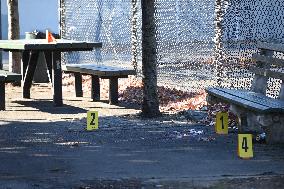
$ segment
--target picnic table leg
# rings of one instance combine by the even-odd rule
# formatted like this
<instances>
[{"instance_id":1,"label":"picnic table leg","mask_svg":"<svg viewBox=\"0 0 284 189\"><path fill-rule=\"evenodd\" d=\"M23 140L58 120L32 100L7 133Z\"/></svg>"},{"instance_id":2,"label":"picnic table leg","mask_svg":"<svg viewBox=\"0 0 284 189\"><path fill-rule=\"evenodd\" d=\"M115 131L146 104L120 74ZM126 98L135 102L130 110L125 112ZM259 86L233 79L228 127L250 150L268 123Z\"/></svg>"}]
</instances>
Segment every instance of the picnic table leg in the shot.
<instances>
[{"instance_id":1,"label":"picnic table leg","mask_svg":"<svg viewBox=\"0 0 284 189\"><path fill-rule=\"evenodd\" d=\"M53 90L53 100L54 106L61 106L63 105L62 94L62 77L61 60L61 54L59 51L55 51L53 52L52 53L52 72Z\"/></svg>"},{"instance_id":2,"label":"picnic table leg","mask_svg":"<svg viewBox=\"0 0 284 189\"><path fill-rule=\"evenodd\" d=\"M117 77L113 77L109 79L109 104L118 104L118 79Z\"/></svg>"},{"instance_id":3,"label":"picnic table leg","mask_svg":"<svg viewBox=\"0 0 284 189\"><path fill-rule=\"evenodd\" d=\"M24 83L24 80L28 65L30 56L30 51L24 51L22 54L22 66L21 70L22 78L22 84L21 84L23 88Z\"/></svg>"},{"instance_id":4,"label":"picnic table leg","mask_svg":"<svg viewBox=\"0 0 284 189\"><path fill-rule=\"evenodd\" d=\"M52 81L52 53L50 52L44 52L44 54L45 58L48 71L48 75L51 83Z\"/></svg>"},{"instance_id":5,"label":"picnic table leg","mask_svg":"<svg viewBox=\"0 0 284 189\"><path fill-rule=\"evenodd\" d=\"M3 80L4 81L0 81L0 110L5 110L5 81Z\"/></svg>"},{"instance_id":6,"label":"picnic table leg","mask_svg":"<svg viewBox=\"0 0 284 189\"><path fill-rule=\"evenodd\" d=\"M99 101L100 99L100 86L99 77L94 75L92 75L92 83L91 87L92 85L91 92L91 97L93 100L94 101Z\"/></svg>"},{"instance_id":7,"label":"picnic table leg","mask_svg":"<svg viewBox=\"0 0 284 189\"><path fill-rule=\"evenodd\" d=\"M83 97L82 84L82 74L80 73L74 73L75 81L75 89L76 97Z\"/></svg>"},{"instance_id":8,"label":"picnic table leg","mask_svg":"<svg viewBox=\"0 0 284 189\"><path fill-rule=\"evenodd\" d=\"M30 52L28 63L26 70L26 72L24 76L23 93L23 98L30 98L30 90L32 83L33 78L36 67L37 62L38 58L39 52ZM26 61L25 59L24 61ZM24 64L26 64L25 62Z\"/></svg>"}]
</instances>

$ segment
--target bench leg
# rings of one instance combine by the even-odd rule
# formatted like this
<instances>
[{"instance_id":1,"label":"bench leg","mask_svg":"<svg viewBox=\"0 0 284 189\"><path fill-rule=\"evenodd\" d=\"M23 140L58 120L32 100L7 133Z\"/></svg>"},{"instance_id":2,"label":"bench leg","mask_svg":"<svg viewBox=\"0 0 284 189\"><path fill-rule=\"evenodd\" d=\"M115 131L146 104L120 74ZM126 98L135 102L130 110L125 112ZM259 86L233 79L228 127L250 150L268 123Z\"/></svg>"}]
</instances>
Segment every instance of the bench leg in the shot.
<instances>
[{"instance_id":1,"label":"bench leg","mask_svg":"<svg viewBox=\"0 0 284 189\"><path fill-rule=\"evenodd\" d=\"M44 56L45 56L46 63L48 70L48 76L50 80L51 83L52 81L52 53L50 52L44 52Z\"/></svg>"},{"instance_id":2,"label":"bench leg","mask_svg":"<svg viewBox=\"0 0 284 189\"><path fill-rule=\"evenodd\" d=\"M5 82L0 82L0 110L5 110Z\"/></svg>"},{"instance_id":3,"label":"bench leg","mask_svg":"<svg viewBox=\"0 0 284 189\"><path fill-rule=\"evenodd\" d=\"M24 82L24 81L27 69L29 62L30 55L30 51L24 51L22 54L22 65L21 70L22 78L22 82L21 84L23 88Z\"/></svg>"},{"instance_id":4,"label":"bench leg","mask_svg":"<svg viewBox=\"0 0 284 189\"><path fill-rule=\"evenodd\" d=\"M92 75L92 83L91 87L92 85L91 92L91 97L93 100L94 101L99 101L100 99L100 88L99 77L94 75Z\"/></svg>"},{"instance_id":5,"label":"bench leg","mask_svg":"<svg viewBox=\"0 0 284 189\"><path fill-rule=\"evenodd\" d=\"M75 89L76 97L83 97L82 84L82 74L78 73L74 73L75 81Z\"/></svg>"},{"instance_id":6,"label":"bench leg","mask_svg":"<svg viewBox=\"0 0 284 189\"><path fill-rule=\"evenodd\" d=\"M62 77L61 60L61 53L57 51L53 51L55 52L52 52L52 72L53 90L53 100L54 106L61 106L63 105L62 92Z\"/></svg>"},{"instance_id":7,"label":"bench leg","mask_svg":"<svg viewBox=\"0 0 284 189\"><path fill-rule=\"evenodd\" d=\"M109 81L109 104L118 104L118 78L116 77L112 77L114 78L110 78Z\"/></svg>"}]
</instances>

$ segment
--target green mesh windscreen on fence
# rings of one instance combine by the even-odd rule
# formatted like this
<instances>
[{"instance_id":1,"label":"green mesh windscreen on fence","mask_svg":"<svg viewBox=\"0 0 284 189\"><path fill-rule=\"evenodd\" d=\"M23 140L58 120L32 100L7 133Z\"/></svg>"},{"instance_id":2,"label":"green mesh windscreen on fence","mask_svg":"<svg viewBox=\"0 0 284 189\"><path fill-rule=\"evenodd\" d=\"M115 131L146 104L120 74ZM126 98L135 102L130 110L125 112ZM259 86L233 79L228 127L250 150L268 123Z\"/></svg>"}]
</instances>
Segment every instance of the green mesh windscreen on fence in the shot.
<instances>
[{"instance_id":1,"label":"green mesh windscreen on fence","mask_svg":"<svg viewBox=\"0 0 284 189\"><path fill-rule=\"evenodd\" d=\"M262 41L275 42L279 43L284 42L284 0L205 0L156 0L156 10L155 14L157 31L156 32L158 56L158 84L189 91L197 91L202 90L206 87L215 85L233 88L240 88L249 89L253 76L248 70L248 65L252 63L251 58L252 54L256 52L256 41ZM141 11L140 0L61 0L61 32L63 38L80 40L99 41L103 43L103 49L90 52L65 53L62 60L66 63L91 62L93 63L137 68L138 74L141 70ZM268 94L274 98L277 94L276 90L282 81L277 80L269 80L270 85L276 83L275 87L269 89ZM282 53L274 56L283 57Z\"/></svg>"}]
</instances>

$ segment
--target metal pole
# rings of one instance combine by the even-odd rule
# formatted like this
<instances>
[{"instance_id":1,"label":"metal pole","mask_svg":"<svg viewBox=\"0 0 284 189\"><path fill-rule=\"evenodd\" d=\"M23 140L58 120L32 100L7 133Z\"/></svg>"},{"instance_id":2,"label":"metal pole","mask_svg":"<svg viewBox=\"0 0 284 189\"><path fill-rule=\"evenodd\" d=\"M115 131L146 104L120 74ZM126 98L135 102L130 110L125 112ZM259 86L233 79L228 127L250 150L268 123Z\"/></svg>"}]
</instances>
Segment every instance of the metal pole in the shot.
<instances>
[{"instance_id":1,"label":"metal pole","mask_svg":"<svg viewBox=\"0 0 284 189\"><path fill-rule=\"evenodd\" d=\"M103 4L102 0L98 0L100 1L97 1L98 15L98 20L96 25L95 40L97 42L99 42L101 33L102 21L102 8ZM102 61L101 49L100 48L96 48L95 51L95 56L97 63L101 63Z\"/></svg>"},{"instance_id":2,"label":"metal pole","mask_svg":"<svg viewBox=\"0 0 284 189\"><path fill-rule=\"evenodd\" d=\"M64 0L58 0L58 20L59 24L58 27L58 31L61 39L62 35L62 14L63 6L62 8L63 2L62 1Z\"/></svg>"},{"instance_id":3,"label":"metal pole","mask_svg":"<svg viewBox=\"0 0 284 189\"><path fill-rule=\"evenodd\" d=\"M1 0L0 2L0 16L1 14L0 19L0 40L2 40L2 21L1 23L2 16L2 12L1 11L2 7L1 4ZM4 69L3 68L2 54L2 50L0 50L0 70Z\"/></svg>"},{"instance_id":4,"label":"metal pole","mask_svg":"<svg viewBox=\"0 0 284 189\"><path fill-rule=\"evenodd\" d=\"M138 26L138 0L133 0L131 1L132 5L132 16L131 33L131 46L132 52L131 50L132 56L132 64L135 71L137 72L138 60Z\"/></svg>"}]
</instances>

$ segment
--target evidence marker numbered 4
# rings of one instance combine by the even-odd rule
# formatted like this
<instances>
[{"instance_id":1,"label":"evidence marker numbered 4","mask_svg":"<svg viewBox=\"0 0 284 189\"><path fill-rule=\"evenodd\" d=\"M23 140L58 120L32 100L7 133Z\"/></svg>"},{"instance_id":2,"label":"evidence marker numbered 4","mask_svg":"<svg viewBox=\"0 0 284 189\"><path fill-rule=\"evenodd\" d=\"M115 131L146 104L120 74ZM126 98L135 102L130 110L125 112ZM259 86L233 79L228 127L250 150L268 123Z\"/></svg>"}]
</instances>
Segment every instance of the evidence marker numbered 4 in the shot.
<instances>
[{"instance_id":1,"label":"evidence marker numbered 4","mask_svg":"<svg viewBox=\"0 0 284 189\"><path fill-rule=\"evenodd\" d=\"M253 158L253 147L252 138L252 134L238 134L238 156L243 159L248 159Z\"/></svg>"},{"instance_id":2,"label":"evidence marker numbered 4","mask_svg":"<svg viewBox=\"0 0 284 189\"><path fill-rule=\"evenodd\" d=\"M98 111L88 111L87 114L87 129L88 131L97 130L99 125L97 124L99 124L98 121Z\"/></svg>"}]
</instances>

